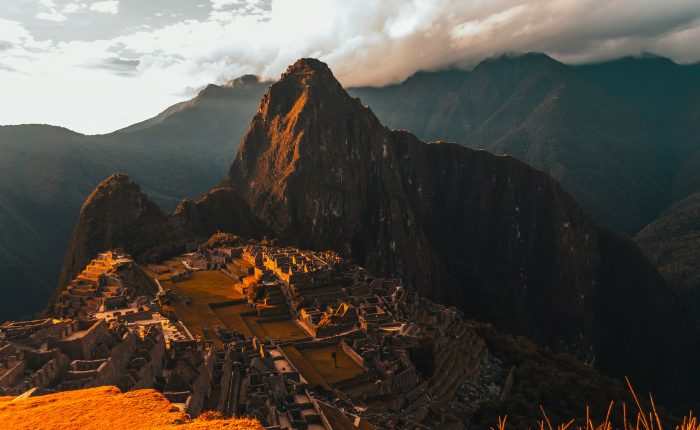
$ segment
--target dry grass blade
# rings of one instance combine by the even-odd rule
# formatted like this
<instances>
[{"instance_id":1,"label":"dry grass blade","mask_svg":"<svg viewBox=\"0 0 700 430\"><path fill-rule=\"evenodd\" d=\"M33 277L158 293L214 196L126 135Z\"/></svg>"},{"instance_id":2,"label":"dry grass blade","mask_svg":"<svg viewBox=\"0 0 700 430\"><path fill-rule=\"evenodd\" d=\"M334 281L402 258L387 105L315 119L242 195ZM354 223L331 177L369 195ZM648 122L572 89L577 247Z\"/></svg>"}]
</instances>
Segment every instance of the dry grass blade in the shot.
<instances>
[{"instance_id":1,"label":"dry grass blade","mask_svg":"<svg viewBox=\"0 0 700 430\"><path fill-rule=\"evenodd\" d=\"M499 415L496 428L492 427L490 427L490 430L506 430L507 416L507 415L503 417L500 417Z\"/></svg>"},{"instance_id":2,"label":"dry grass blade","mask_svg":"<svg viewBox=\"0 0 700 430\"><path fill-rule=\"evenodd\" d=\"M614 402L615 401L611 401L608 408L605 419L603 423L605 424L609 424L610 420L610 416L613 408Z\"/></svg>"},{"instance_id":3,"label":"dry grass blade","mask_svg":"<svg viewBox=\"0 0 700 430\"><path fill-rule=\"evenodd\" d=\"M567 430L570 425L574 423L575 420L573 419L572 418L569 422L562 426L561 426L560 430Z\"/></svg>"},{"instance_id":4,"label":"dry grass blade","mask_svg":"<svg viewBox=\"0 0 700 430\"><path fill-rule=\"evenodd\" d=\"M652 408L653 413L658 426L658 430L663 430L663 425L662 427L661 421L656 409L655 403L651 394L649 394L650 401Z\"/></svg>"},{"instance_id":5,"label":"dry grass blade","mask_svg":"<svg viewBox=\"0 0 700 430\"><path fill-rule=\"evenodd\" d=\"M575 427L576 430L663 430L663 424L652 395L648 395L651 406L651 411L644 410L628 378L625 378L631 394L637 406L636 421L628 421L626 403L622 402L621 406L622 418L622 428L615 427L611 420L613 417L614 400L610 402L605 415L604 421L596 426L591 419L591 411L589 406L586 407L586 413L585 418L582 417L581 421L585 420L585 425L580 424ZM555 428L542 405L539 406L543 419L537 422L540 430L574 430L574 424L576 419L572 419L566 423L559 424ZM684 418L680 425L675 425L675 430L700 430L700 423L691 410ZM498 417L498 424L495 428L491 426L490 430L506 430L506 417Z\"/></svg>"},{"instance_id":6,"label":"dry grass blade","mask_svg":"<svg viewBox=\"0 0 700 430\"><path fill-rule=\"evenodd\" d=\"M642 427L646 430L652 430L654 426L650 426L650 425L644 414L643 409L634 390L628 377L625 377L625 380L628 386L638 408L638 419L637 428L639 428L640 422L645 427Z\"/></svg>"},{"instance_id":7,"label":"dry grass blade","mask_svg":"<svg viewBox=\"0 0 700 430\"><path fill-rule=\"evenodd\" d=\"M540 409L543 415L544 419L547 424L548 428L548 430L554 430L548 417L543 407L540 404Z\"/></svg>"}]
</instances>

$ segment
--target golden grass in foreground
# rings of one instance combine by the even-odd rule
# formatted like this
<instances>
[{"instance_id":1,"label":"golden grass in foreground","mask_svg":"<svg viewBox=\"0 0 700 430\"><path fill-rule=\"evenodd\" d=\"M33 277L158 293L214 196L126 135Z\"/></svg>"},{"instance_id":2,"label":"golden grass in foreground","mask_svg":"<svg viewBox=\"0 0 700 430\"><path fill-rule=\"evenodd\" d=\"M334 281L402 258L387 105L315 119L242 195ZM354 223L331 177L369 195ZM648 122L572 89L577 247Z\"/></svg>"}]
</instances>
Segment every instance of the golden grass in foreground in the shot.
<instances>
[{"instance_id":1,"label":"golden grass in foreground","mask_svg":"<svg viewBox=\"0 0 700 430\"><path fill-rule=\"evenodd\" d=\"M170 429L193 430L197 429L220 430L262 430L261 424L253 420L224 419L219 415L208 413L197 419L191 420L176 408L160 393L154 390L139 390L123 393L116 387L105 386L90 389L62 392L56 394L19 399L4 397L0 399L0 428L18 430L78 430L129 429L149 430L156 429Z\"/></svg>"},{"instance_id":2,"label":"golden grass in foreground","mask_svg":"<svg viewBox=\"0 0 700 430\"><path fill-rule=\"evenodd\" d=\"M553 425L544 409L540 407L543 418L535 428L542 430L656 430L671 429L670 425L665 428L658 413L652 395L648 396L652 410L644 410L628 378L625 378L631 394L635 402L636 413L630 415L626 404L622 403L619 410L621 423L617 425L613 424L614 402L610 403L605 417L598 423L590 416L588 408L584 425L574 424L574 420L561 424ZM700 430L700 423L691 410L681 424L674 426L674 430ZM491 427L491 430L508 430L507 416L499 418L495 427Z\"/></svg>"}]
</instances>

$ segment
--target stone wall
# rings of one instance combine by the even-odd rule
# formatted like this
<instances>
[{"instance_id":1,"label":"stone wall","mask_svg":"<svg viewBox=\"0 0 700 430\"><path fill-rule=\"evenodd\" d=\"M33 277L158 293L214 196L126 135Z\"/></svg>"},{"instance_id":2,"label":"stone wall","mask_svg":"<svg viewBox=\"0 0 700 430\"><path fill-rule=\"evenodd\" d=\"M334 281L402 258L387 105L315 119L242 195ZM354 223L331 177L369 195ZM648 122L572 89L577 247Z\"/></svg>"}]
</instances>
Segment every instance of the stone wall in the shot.
<instances>
[{"instance_id":1,"label":"stone wall","mask_svg":"<svg viewBox=\"0 0 700 430\"><path fill-rule=\"evenodd\" d=\"M192 385L192 392L191 396L188 400L186 408L186 412L192 417L198 416L202 411L206 399L209 395L211 391L212 376L215 363L215 355L213 349L209 349L205 354L205 359L198 369L198 374Z\"/></svg>"},{"instance_id":2,"label":"stone wall","mask_svg":"<svg viewBox=\"0 0 700 430\"><path fill-rule=\"evenodd\" d=\"M10 360L10 366L0 378L0 387L5 387L10 388L16 385L24 374L26 369L26 362L20 359L18 360Z\"/></svg>"},{"instance_id":3,"label":"stone wall","mask_svg":"<svg viewBox=\"0 0 700 430\"><path fill-rule=\"evenodd\" d=\"M85 331L79 332L77 336L73 335L69 338L53 339L49 339L48 343L50 348L56 347L70 358L79 360L92 359L95 345L101 340L112 338L106 321L102 320L86 322L81 321L79 329Z\"/></svg>"},{"instance_id":4,"label":"stone wall","mask_svg":"<svg viewBox=\"0 0 700 430\"><path fill-rule=\"evenodd\" d=\"M341 342L341 346L346 355L352 359L355 363L367 370L367 368L365 365L364 358L359 355L346 341L344 338Z\"/></svg>"}]
</instances>

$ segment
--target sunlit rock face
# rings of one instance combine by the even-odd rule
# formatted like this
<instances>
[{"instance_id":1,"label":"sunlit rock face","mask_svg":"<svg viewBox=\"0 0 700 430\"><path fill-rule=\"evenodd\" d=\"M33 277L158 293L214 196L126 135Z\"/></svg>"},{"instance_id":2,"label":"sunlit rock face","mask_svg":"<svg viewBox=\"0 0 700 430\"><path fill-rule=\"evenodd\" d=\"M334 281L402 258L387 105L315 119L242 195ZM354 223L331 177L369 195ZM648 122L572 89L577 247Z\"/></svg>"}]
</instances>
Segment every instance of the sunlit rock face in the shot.
<instances>
[{"instance_id":1,"label":"sunlit rock face","mask_svg":"<svg viewBox=\"0 0 700 430\"><path fill-rule=\"evenodd\" d=\"M634 244L597 228L568 194L550 176L512 158L469 149L450 143L423 143L410 133L387 129L359 100L348 96L326 65L311 58L297 61L264 96L227 177L220 186L196 202L185 202L168 221L182 229L178 239L243 228L259 236L267 233L295 246L316 249L332 249L351 257L374 273L402 277L408 286L437 301L458 306L469 317L493 323L498 328L532 338L555 349L570 351L613 376L631 375L640 387L651 387L660 396L686 396L694 382L689 372L696 352L696 330L658 274ZM97 237L111 231L108 226L94 232ZM80 238L70 245L79 250ZM167 247L178 241L169 236ZM657 353L647 352L652 343ZM135 204L128 211L138 212Z\"/></svg>"},{"instance_id":2,"label":"sunlit rock face","mask_svg":"<svg viewBox=\"0 0 700 430\"><path fill-rule=\"evenodd\" d=\"M143 258L148 249L168 242L170 237L183 233L167 227L168 217L149 197L142 193L140 187L124 174L114 174L98 185L82 206L78 220L73 230L59 281L59 287L63 287L72 278L97 254L107 249L118 248L128 248L136 256Z\"/></svg>"},{"instance_id":3,"label":"sunlit rock face","mask_svg":"<svg viewBox=\"0 0 700 430\"><path fill-rule=\"evenodd\" d=\"M688 351L691 347L673 327L685 326L684 332L695 333L664 283L632 243L599 230L554 179L510 157L498 157L449 143L424 144L408 132L387 129L362 102L347 95L325 64L314 59L301 59L287 71L263 99L225 182L246 200L255 214L270 226L276 236L300 246L337 249L375 272L403 277L411 287L443 303L456 304L470 316L495 323L500 328L528 336L556 348L570 351L615 375L633 371L641 382L667 386L668 375L683 380L670 360L647 360L638 353L645 348L641 337L650 336L670 350ZM634 278L619 272L625 264L649 275ZM653 323L638 320L643 314L660 315ZM661 365L663 377L657 378L654 362ZM635 325L622 323L627 319L636 319Z\"/></svg>"}]
</instances>

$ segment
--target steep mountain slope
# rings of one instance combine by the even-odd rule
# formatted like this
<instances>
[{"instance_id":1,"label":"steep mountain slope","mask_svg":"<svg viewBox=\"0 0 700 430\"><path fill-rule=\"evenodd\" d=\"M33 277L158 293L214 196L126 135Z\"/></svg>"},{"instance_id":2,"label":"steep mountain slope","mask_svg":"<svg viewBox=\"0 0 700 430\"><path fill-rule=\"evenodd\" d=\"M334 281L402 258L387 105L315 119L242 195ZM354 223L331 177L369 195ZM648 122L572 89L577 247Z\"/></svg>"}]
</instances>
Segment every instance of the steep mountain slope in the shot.
<instances>
[{"instance_id":1,"label":"steep mountain slope","mask_svg":"<svg viewBox=\"0 0 700 430\"><path fill-rule=\"evenodd\" d=\"M674 177L670 203L678 202L684 199L688 196L700 192L700 90L696 90L689 105L689 109L679 118L680 125L676 126L676 133L682 134L685 151L681 154L680 165Z\"/></svg>"},{"instance_id":2,"label":"steep mountain slope","mask_svg":"<svg viewBox=\"0 0 700 430\"><path fill-rule=\"evenodd\" d=\"M689 306L693 314L697 317L700 313L700 193L696 193L688 197L663 213L658 219L644 228L635 238L637 242L667 281L678 290L680 296Z\"/></svg>"},{"instance_id":3,"label":"steep mountain slope","mask_svg":"<svg viewBox=\"0 0 700 430\"><path fill-rule=\"evenodd\" d=\"M245 77L221 86L208 86L194 99L167 110L155 118L117 132L100 136L86 136L58 127L34 125L0 127L0 239L0 276L3 299L0 303L0 321L26 316L41 309L54 288L70 232L85 197L101 180L115 172L125 172L133 176L160 205L169 209L175 208L181 198L199 196L218 182L227 170L261 96L268 85L250 77Z\"/></svg>"},{"instance_id":4,"label":"steep mountain slope","mask_svg":"<svg viewBox=\"0 0 700 430\"><path fill-rule=\"evenodd\" d=\"M164 249L163 254L181 249L187 239L187 234L167 217L165 213L141 191L139 186L134 183L124 174L114 174L98 185L94 191L89 195L82 208L75 228L72 233L59 281L59 285L63 286L68 282L98 253L105 249L124 248L133 253L135 258L146 260L159 249Z\"/></svg>"},{"instance_id":5,"label":"steep mountain slope","mask_svg":"<svg viewBox=\"0 0 700 430\"><path fill-rule=\"evenodd\" d=\"M414 130L422 138L451 140L499 153L506 152L552 174L598 223L624 233L634 233L653 219L666 206L700 190L700 148L698 67L681 66L662 58L634 58L571 68L539 54L486 60L473 71L420 72L400 85L353 90L391 126ZM196 198L219 180L227 168L267 85L248 75L221 86L208 86L195 99L172 106L154 118L105 136L83 136L58 127L38 126L0 127L0 189L2 193L0 233L5 240L2 269L7 283L3 290L43 292L52 288L70 230L83 198L100 180L115 172L128 172L163 208L172 209L182 197ZM15 318L37 309L28 298L14 295L0 306L0 319Z\"/></svg>"},{"instance_id":6,"label":"steep mountain slope","mask_svg":"<svg viewBox=\"0 0 700 430\"><path fill-rule=\"evenodd\" d=\"M196 243L218 231L235 231L247 237L263 236L269 230L251 212L246 202L229 188L216 188L194 202L184 198L172 214L167 214L145 194L141 191L140 187L125 174L114 174L99 184L88 197L82 207L66 250L58 285L60 289L78 274L96 254L106 249L125 249L141 262L155 261L185 251L189 244Z\"/></svg>"},{"instance_id":7,"label":"steep mountain slope","mask_svg":"<svg viewBox=\"0 0 700 430\"><path fill-rule=\"evenodd\" d=\"M616 99L642 116L647 121L654 121L658 125L662 126L668 121L673 119L677 112L687 109L690 101L689 90L691 94L697 88L698 80L698 71L692 67L680 65L669 59L651 54L644 54L637 57L626 57L614 60L597 63L576 66L575 71L594 84L608 95Z\"/></svg>"},{"instance_id":8,"label":"steep mountain slope","mask_svg":"<svg viewBox=\"0 0 700 430\"><path fill-rule=\"evenodd\" d=\"M0 204L0 229L2 261L0 320L22 317L28 313L42 309L54 288L62 260L62 253L68 240L71 225L75 222L74 209L79 208L85 197L105 173L111 171L96 157L98 152L85 143L83 136L61 128L44 126L0 127Z\"/></svg>"},{"instance_id":9,"label":"steep mountain slope","mask_svg":"<svg viewBox=\"0 0 700 430\"><path fill-rule=\"evenodd\" d=\"M446 143L425 145L408 133L390 131L381 125L373 114L347 95L324 64L309 60L298 63L273 87L263 101L231 169L227 184L239 192L259 217L268 223L277 235L302 247L339 249L378 273L400 273L412 287L437 299L472 306L485 319L511 318L504 326L519 327L528 336L564 343L579 336L576 327L590 324L578 292L589 293L596 261L574 256L568 249L570 245L583 255L592 254L591 242L583 237L595 235L595 229L569 197L551 179L512 158L501 158ZM537 312L522 312L522 301L527 301L526 288L542 288L541 294L557 294L552 287L559 282L575 289L562 311L575 321L557 326L553 331L529 318ZM484 297L469 297L477 293L459 286L463 283L483 283L487 278L512 285L499 298L497 289L483 288L491 303L501 302L502 310L482 306ZM569 267L571 271L545 281L536 266L556 263ZM570 244L557 243L556 236L571 228ZM486 275L465 261L481 260ZM584 339L583 350L588 350L590 339Z\"/></svg>"},{"instance_id":10,"label":"steep mountain slope","mask_svg":"<svg viewBox=\"0 0 700 430\"><path fill-rule=\"evenodd\" d=\"M416 74L400 84L379 88L360 88L349 90L359 96L390 126L409 129L426 139L451 139L471 147L485 148L494 153L506 153L552 174L596 222L619 233L634 234L654 220L668 207L694 193L700 192L700 70L697 65L683 66L665 58L648 55L579 66L566 66L540 54L528 54L523 56L494 58L484 61L472 71L451 70ZM694 256L693 241L681 240L682 236L665 237L661 234L645 234L644 249L651 252L652 261L659 262L662 273L668 273L663 265L673 264L657 256L653 248L677 249L675 256ZM678 263L684 267L669 279L677 289L685 290L700 274L700 260L686 260ZM659 229L655 226L650 229L668 233L668 228ZM690 295L700 296L700 289Z\"/></svg>"},{"instance_id":11,"label":"steep mountain slope","mask_svg":"<svg viewBox=\"0 0 700 430\"><path fill-rule=\"evenodd\" d=\"M246 235L254 232L237 231L238 226L255 229L263 225L282 240L303 247L336 249L376 273L401 276L410 287L438 301L457 305L471 318L492 322L500 329L527 336L556 349L570 351L612 376L630 375L642 387L650 387L662 398L672 402L697 396L693 363L697 354L697 330L658 273L634 243L597 228L555 180L511 157L498 156L449 143L424 144L407 132L388 130L369 110L347 94L324 63L306 58L292 66L263 98L228 175L222 185L197 202L185 202L168 221L184 228L185 236L230 230ZM65 261L72 262L72 255L87 255L82 237L100 237L101 246L115 246L123 243L108 239L112 221L99 224L81 218L74 231L85 231L84 224L100 226L74 237ZM123 245L132 253L157 246L147 238L159 236L145 233L129 236L133 241ZM140 202L124 209L126 214L139 213ZM230 219L242 217L234 226ZM257 220L245 219L251 213Z\"/></svg>"},{"instance_id":12,"label":"steep mountain slope","mask_svg":"<svg viewBox=\"0 0 700 430\"><path fill-rule=\"evenodd\" d=\"M507 153L549 173L563 185L598 223L624 233L634 233L653 219L665 206L673 172L673 153L662 145L668 142L661 136L667 127L658 128L647 120L642 112L653 97L636 98L612 90L625 86L603 86L609 75L620 76L619 70L610 71L603 65L582 69L564 65L542 54L529 54L515 57L502 57L486 60L471 71L448 71L417 74L401 84L380 88L356 88L350 92L359 96L390 126L415 131L420 138L453 140L471 147L487 149L495 153ZM684 92L683 83L669 79L663 83ZM634 85L642 94L645 79L634 79ZM639 69L646 71L647 65L643 63Z\"/></svg>"},{"instance_id":13,"label":"steep mountain slope","mask_svg":"<svg viewBox=\"0 0 700 430\"><path fill-rule=\"evenodd\" d=\"M510 157L499 157L447 143L424 144L409 133L389 130L359 101L348 96L323 63L308 59L297 62L270 88L253 120L225 183L239 193L249 204L253 212L281 238L304 247L319 248L330 247L349 255L372 271L402 276L412 287L434 299L458 305L468 316L496 323L499 328L522 334L593 361L609 374L620 375L630 371L641 383L652 385L665 396L688 391L686 354L695 354L697 332L664 282L632 242L599 230L552 178ZM658 346L659 355L640 356L650 342ZM638 316L649 315L649 321Z\"/></svg>"}]
</instances>

